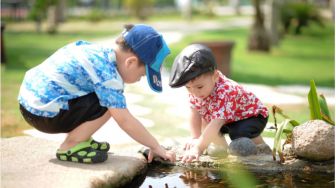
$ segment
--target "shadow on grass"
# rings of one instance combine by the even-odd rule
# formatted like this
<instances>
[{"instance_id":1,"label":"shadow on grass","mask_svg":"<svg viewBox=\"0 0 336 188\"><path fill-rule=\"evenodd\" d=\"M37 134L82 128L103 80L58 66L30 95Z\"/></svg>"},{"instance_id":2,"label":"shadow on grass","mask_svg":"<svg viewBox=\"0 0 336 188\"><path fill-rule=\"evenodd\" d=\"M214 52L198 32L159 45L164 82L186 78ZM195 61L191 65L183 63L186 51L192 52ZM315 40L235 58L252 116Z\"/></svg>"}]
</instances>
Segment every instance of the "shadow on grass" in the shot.
<instances>
[{"instance_id":1,"label":"shadow on grass","mask_svg":"<svg viewBox=\"0 0 336 188\"><path fill-rule=\"evenodd\" d=\"M256 75L258 74L245 74L247 73L242 74L235 72L234 72L230 78L238 82L244 83L263 84L274 86L279 85L304 85L309 86L309 80L304 79L300 79L292 80L274 76L275 77ZM317 78L312 77L311 79L314 79L317 85L319 86L334 87L335 80L333 79L319 80L317 75Z\"/></svg>"}]
</instances>

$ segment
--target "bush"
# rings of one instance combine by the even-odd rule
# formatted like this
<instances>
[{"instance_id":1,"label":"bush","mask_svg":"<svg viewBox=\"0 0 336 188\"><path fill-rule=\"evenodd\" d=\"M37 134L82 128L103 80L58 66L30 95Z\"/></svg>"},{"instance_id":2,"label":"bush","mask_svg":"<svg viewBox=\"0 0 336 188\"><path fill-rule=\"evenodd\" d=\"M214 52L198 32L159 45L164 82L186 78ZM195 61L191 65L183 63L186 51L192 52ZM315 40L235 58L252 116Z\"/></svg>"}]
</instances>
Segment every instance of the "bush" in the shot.
<instances>
[{"instance_id":1,"label":"bush","mask_svg":"<svg viewBox=\"0 0 336 188\"><path fill-rule=\"evenodd\" d=\"M132 14L141 20L145 20L148 16L148 11L154 4L154 0L144 0L140 1L136 0L126 0L125 3L126 8L128 8L131 13Z\"/></svg>"},{"instance_id":2,"label":"bush","mask_svg":"<svg viewBox=\"0 0 336 188\"><path fill-rule=\"evenodd\" d=\"M92 22L98 22L102 20L103 18L104 20L105 15L103 11L98 9L92 9L88 15L87 14L87 19Z\"/></svg>"},{"instance_id":3,"label":"bush","mask_svg":"<svg viewBox=\"0 0 336 188\"><path fill-rule=\"evenodd\" d=\"M318 12L317 8L311 4L306 3L302 2L290 2L292 3L287 3L282 6L281 11L281 20L285 33L289 33L292 26L294 27L294 33L297 34L301 34L303 26L304 27L308 27L310 22L315 22L319 24L320 26L324 26L323 25L322 19Z\"/></svg>"}]
</instances>

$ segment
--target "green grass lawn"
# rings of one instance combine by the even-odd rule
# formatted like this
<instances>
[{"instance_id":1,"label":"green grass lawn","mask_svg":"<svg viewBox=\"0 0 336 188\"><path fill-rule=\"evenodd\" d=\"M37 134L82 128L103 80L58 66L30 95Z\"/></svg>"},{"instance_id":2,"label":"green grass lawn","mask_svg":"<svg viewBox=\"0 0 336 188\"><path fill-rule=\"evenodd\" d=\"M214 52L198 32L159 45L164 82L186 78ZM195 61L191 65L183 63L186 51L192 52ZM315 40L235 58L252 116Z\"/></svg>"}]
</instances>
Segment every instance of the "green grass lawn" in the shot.
<instances>
[{"instance_id":1,"label":"green grass lawn","mask_svg":"<svg viewBox=\"0 0 336 188\"><path fill-rule=\"evenodd\" d=\"M209 31L186 36L181 42L170 45L172 53L166 60L166 66L170 66L178 52L191 42L207 40L219 41L220 40L231 40L235 42L235 45L232 56L232 62L231 77L238 82L255 83L274 85L285 84L301 84L308 85L310 79L314 79L318 86L323 86L334 87L334 26L330 25L324 28L320 28L313 26L308 29L304 30L304 35L300 36L286 35L278 47L273 48L271 53L251 53L246 50L246 44L248 33L248 28L244 29L223 30ZM73 31L63 32L53 36L45 34L40 34L29 31L22 32L7 30L4 34L5 45L7 58L6 67L2 66L1 73L1 137L9 137L22 134L21 131L29 127L20 116L16 99L22 79L26 70L40 63L56 50L66 44L80 39L91 40L108 37L117 34L116 29L109 31L109 28L99 26L105 29L101 31L93 30L89 30L82 32L77 32L78 28ZM291 117L310 118L305 106L298 109L287 108L287 114L295 116ZM162 121L162 118L159 113L152 116L154 121ZM144 106L156 106L149 100L144 102ZM167 118L163 121L167 121L174 118ZM86 27L95 27L91 25ZM171 131L180 131L176 129Z\"/></svg>"},{"instance_id":2,"label":"green grass lawn","mask_svg":"<svg viewBox=\"0 0 336 188\"><path fill-rule=\"evenodd\" d=\"M231 78L239 82L252 83L257 83L271 85L296 84L309 85L309 80L314 79L318 86L323 86L334 87L334 26L330 25L323 28L319 28L315 25L313 25L304 31L304 35L298 36L286 35L277 47L274 47L270 53L252 52L247 51L248 29L221 30L205 32L188 36L181 42L173 46L172 53L167 60L169 67L177 54L187 45L196 41L233 41L235 44L232 55Z\"/></svg>"}]
</instances>

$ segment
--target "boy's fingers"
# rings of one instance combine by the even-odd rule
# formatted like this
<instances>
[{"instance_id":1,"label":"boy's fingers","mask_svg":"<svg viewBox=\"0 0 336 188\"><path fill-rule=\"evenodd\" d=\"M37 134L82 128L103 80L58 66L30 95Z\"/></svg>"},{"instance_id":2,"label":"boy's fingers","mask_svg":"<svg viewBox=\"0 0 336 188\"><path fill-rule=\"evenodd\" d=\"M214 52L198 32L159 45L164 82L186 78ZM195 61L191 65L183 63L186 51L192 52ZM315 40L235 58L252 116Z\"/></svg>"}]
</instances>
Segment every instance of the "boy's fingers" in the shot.
<instances>
[{"instance_id":1,"label":"boy's fingers","mask_svg":"<svg viewBox=\"0 0 336 188\"><path fill-rule=\"evenodd\" d=\"M185 144L183 149L186 150L190 149L189 148L189 144L187 143Z\"/></svg>"},{"instance_id":2,"label":"boy's fingers","mask_svg":"<svg viewBox=\"0 0 336 188\"><path fill-rule=\"evenodd\" d=\"M196 161L200 160L199 159L199 155L196 155Z\"/></svg>"},{"instance_id":3,"label":"boy's fingers","mask_svg":"<svg viewBox=\"0 0 336 188\"><path fill-rule=\"evenodd\" d=\"M175 158L176 158L174 154L172 153L168 153L168 158L171 162L175 162Z\"/></svg>"},{"instance_id":4,"label":"boy's fingers","mask_svg":"<svg viewBox=\"0 0 336 188\"><path fill-rule=\"evenodd\" d=\"M189 156L187 162L189 163L193 161L194 157L195 156Z\"/></svg>"},{"instance_id":5,"label":"boy's fingers","mask_svg":"<svg viewBox=\"0 0 336 188\"><path fill-rule=\"evenodd\" d=\"M151 151L149 151L148 157L147 161L148 159L148 163L151 163L153 159L153 152Z\"/></svg>"},{"instance_id":6,"label":"boy's fingers","mask_svg":"<svg viewBox=\"0 0 336 188\"><path fill-rule=\"evenodd\" d=\"M182 159L182 162L185 163L187 159L187 155L184 155Z\"/></svg>"}]
</instances>

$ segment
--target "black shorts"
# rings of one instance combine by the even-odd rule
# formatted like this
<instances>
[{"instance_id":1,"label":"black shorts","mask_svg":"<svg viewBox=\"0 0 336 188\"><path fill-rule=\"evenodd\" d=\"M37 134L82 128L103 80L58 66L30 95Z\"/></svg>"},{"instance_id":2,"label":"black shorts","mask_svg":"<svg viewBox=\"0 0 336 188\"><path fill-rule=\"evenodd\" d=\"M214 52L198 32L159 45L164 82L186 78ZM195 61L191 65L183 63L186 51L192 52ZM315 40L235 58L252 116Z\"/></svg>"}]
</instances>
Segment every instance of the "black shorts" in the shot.
<instances>
[{"instance_id":1,"label":"black shorts","mask_svg":"<svg viewBox=\"0 0 336 188\"><path fill-rule=\"evenodd\" d=\"M28 111L20 104L20 109L21 113L26 121L32 126L38 130L42 132L49 133L67 133L71 131L83 123L87 121L95 120L105 114L108 109L105 107L100 106L98 98L95 93L90 93L90 94L80 97L68 101L69 106L69 110L60 110L59 114L52 118L34 115Z\"/></svg>"},{"instance_id":2,"label":"black shorts","mask_svg":"<svg viewBox=\"0 0 336 188\"><path fill-rule=\"evenodd\" d=\"M255 117L252 117L242 120L226 124L221 127L220 132L223 135L228 133L231 139L232 140L243 137L252 138L254 138L260 135L264 129L267 123L268 119L268 117L265 118L261 115L259 115Z\"/></svg>"}]
</instances>

